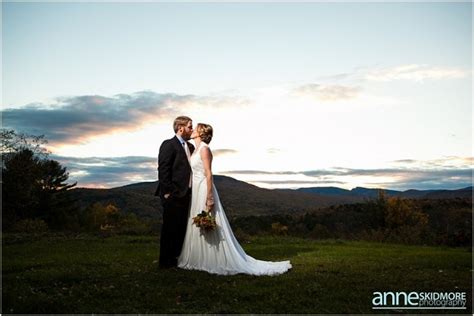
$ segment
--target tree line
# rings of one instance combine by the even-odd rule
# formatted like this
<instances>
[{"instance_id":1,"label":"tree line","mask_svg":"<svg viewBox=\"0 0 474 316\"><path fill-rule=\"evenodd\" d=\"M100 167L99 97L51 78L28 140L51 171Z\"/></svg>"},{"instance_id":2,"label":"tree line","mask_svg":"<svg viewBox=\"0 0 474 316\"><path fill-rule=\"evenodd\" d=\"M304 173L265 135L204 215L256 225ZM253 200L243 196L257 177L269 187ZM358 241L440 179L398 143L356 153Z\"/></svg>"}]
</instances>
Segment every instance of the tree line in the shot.
<instances>
[{"instance_id":1,"label":"tree line","mask_svg":"<svg viewBox=\"0 0 474 316\"><path fill-rule=\"evenodd\" d=\"M472 199L466 198L438 199L409 199L397 197L387 197L384 191L380 189L378 198L358 203L333 206L298 215L249 216L231 219L231 224L235 229L235 233L244 239L256 234L263 234L284 235L316 239L331 239L363 240L409 244L459 246L472 246Z\"/></svg>"}]
</instances>

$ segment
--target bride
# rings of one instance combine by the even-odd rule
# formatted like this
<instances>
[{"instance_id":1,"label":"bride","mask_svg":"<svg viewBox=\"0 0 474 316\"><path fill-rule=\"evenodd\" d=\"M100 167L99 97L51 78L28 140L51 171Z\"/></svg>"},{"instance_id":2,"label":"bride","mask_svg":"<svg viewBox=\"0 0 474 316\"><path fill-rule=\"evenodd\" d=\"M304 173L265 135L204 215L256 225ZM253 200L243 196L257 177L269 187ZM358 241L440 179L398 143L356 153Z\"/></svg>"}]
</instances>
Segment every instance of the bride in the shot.
<instances>
[{"instance_id":1,"label":"bride","mask_svg":"<svg viewBox=\"0 0 474 316\"><path fill-rule=\"evenodd\" d=\"M289 261L274 262L258 260L246 254L236 239L231 229L213 182L211 167L212 159L212 153L208 145L212 138L213 130L210 125L199 123L191 136L195 140L196 148L190 159L193 177L192 182L192 194L186 233L181 252L178 261L178 268L194 270L201 270L220 275L230 275L241 273L255 275L274 275L284 273L293 267ZM192 218L206 209L211 209L211 214L215 217L217 228L210 231L203 232L193 224Z\"/></svg>"}]
</instances>

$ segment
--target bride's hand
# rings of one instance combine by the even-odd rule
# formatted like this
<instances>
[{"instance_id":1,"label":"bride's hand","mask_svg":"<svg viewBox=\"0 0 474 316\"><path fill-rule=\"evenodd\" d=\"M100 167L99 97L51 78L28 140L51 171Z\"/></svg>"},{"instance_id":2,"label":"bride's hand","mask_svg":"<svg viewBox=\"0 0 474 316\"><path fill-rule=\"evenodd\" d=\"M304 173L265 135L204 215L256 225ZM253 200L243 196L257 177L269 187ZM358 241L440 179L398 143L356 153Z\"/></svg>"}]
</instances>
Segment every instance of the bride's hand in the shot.
<instances>
[{"instance_id":1,"label":"bride's hand","mask_svg":"<svg viewBox=\"0 0 474 316\"><path fill-rule=\"evenodd\" d=\"M209 211L212 211L212 209L214 205L214 201L213 197L208 197L207 200L206 204Z\"/></svg>"}]
</instances>

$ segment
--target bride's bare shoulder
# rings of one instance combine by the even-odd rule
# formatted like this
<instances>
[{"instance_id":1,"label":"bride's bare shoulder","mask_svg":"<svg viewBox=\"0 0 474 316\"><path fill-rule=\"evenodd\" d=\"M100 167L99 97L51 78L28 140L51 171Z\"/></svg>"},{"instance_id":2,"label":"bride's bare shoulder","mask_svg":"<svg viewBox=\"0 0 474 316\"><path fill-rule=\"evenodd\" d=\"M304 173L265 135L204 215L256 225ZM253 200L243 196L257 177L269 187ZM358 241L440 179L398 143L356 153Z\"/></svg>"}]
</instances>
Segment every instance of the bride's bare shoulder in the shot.
<instances>
[{"instance_id":1,"label":"bride's bare shoulder","mask_svg":"<svg viewBox=\"0 0 474 316\"><path fill-rule=\"evenodd\" d=\"M208 158L212 157L212 152L208 145L204 143L204 144L200 150L200 153L203 158Z\"/></svg>"}]
</instances>

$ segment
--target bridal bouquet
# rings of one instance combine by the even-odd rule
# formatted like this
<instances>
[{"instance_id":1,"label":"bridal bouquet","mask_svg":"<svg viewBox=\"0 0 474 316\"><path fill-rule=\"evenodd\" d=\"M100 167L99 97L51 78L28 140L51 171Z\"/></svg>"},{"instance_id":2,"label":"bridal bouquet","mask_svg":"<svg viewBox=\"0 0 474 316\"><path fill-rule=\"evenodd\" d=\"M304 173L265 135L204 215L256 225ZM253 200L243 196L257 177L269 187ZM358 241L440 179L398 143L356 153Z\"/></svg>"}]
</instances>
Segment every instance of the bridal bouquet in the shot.
<instances>
[{"instance_id":1,"label":"bridal bouquet","mask_svg":"<svg viewBox=\"0 0 474 316\"><path fill-rule=\"evenodd\" d=\"M217 225L216 226L216 222L215 217L212 216L210 211L206 211L204 210L196 216L192 218L194 224L202 230L210 231L215 229Z\"/></svg>"}]
</instances>

